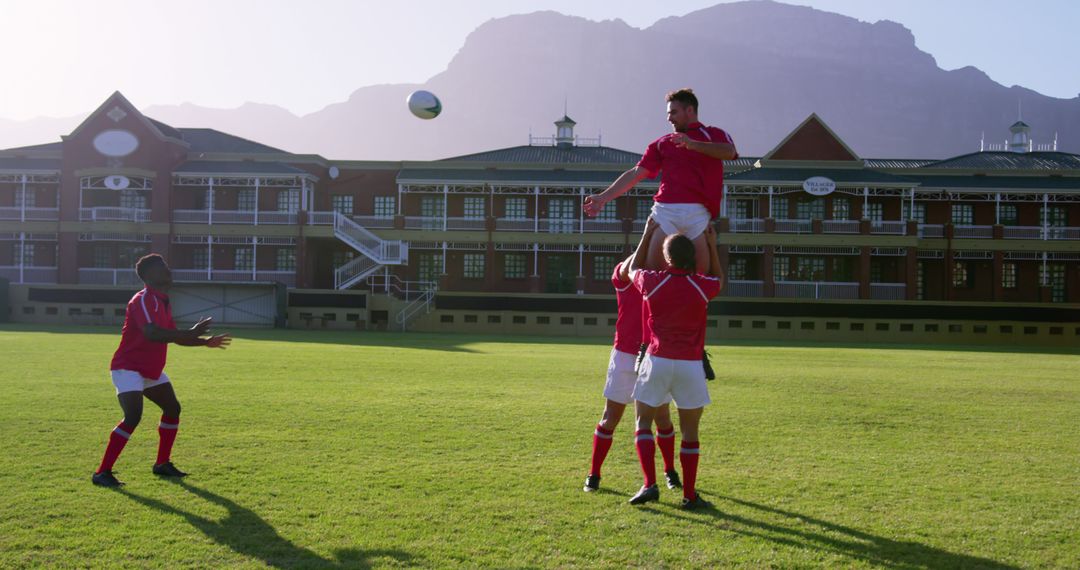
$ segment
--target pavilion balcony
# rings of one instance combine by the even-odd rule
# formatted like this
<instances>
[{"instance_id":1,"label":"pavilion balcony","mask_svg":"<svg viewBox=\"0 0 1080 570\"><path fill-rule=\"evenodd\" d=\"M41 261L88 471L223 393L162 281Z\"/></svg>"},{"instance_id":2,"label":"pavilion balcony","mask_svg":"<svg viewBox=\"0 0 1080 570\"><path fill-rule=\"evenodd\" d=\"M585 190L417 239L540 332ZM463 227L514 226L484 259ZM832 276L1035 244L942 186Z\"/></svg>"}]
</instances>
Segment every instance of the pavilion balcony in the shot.
<instances>
[{"instance_id":1,"label":"pavilion balcony","mask_svg":"<svg viewBox=\"0 0 1080 570\"><path fill-rule=\"evenodd\" d=\"M131 208L107 206L101 206L97 207L86 207L80 208L80 221L115 221L146 222L150 221L150 216L151 210L147 208Z\"/></svg>"},{"instance_id":2,"label":"pavilion balcony","mask_svg":"<svg viewBox=\"0 0 1080 570\"><path fill-rule=\"evenodd\" d=\"M11 283L22 284L53 284L57 283L57 267L41 266L15 266L0 266L0 278L7 280Z\"/></svg>"},{"instance_id":3,"label":"pavilion balcony","mask_svg":"<svg viewBox=\"0 0 1080 570\"><path fill-rule=\"evenodd\" d=\"M124 285L141 286L142 284L134 269L128 268L78 268L78 280L79 284L90 285Z\"/></svg>"},{"instance_id":4,"label":"pavilion balcony","mask_svg":"<svg viewBox=\"0 0 1080 570\"><path fill-rule=\"evenodd\" d=\"M0 207L0 221L55 221L59 219L59 208L49 208L29 207L25 208L17 207Z\"/></svg>"},{"instance_id":5,"label":"pavilion balcony","mask_svg":"<svg viewBox=\"0 0 1080 570\"><path fill-rule=\"evenodd\" d=\"M859 299L859 282L847 282L775 281L774 297L780 298L825 299Z\"/></svg>"},{"instance_id":6,"label":"pavilion balcony","mask_svg":"<svg viewBox=\"0 0 1080 570\"><path fill-rule=\"evenodd\" d=\"M823 233L834 234L856 234L860 233L860 221L856 220L822 220L822 229Z\"/></svg>"},{"instance_id":7,"label":"pavilion balcony","mask_svg":"<svg viewBox=\"0 0 1080 570\"><path fill-rule=\"evenodd\" d=\"M218 282L222 283L253 282L280 282L289 287L294 287L296 282L296 271L262 270L242 270L172 269L173 279L180 282Z\"/></svg>"},{"instance_id":8,"label":"pavilion balcony","mask_svg":"<svg viewBox=\"0 0 1080 570\"><path fill-rule=\"evenodd\" d=\"M722 292L724 296L733 297L762 297L764 289L764 282L759 280L727 280L723 288Z\"/></svg>"},{"instance_id":9,"label":"pavilion balcony","mask_svg":"<svg viewBox=\"0 0 1080 570\"><path fill-rule=\"evenodd\" d=\"M223 224L252 225L296 225L299 216L296 212L280 211L230 210L205 210L174 210L172 217L174 223Z\"/></svg>"},{"instance_id":10,"label":"pavilion balcony","mask_svg":"<svg viewBox=\"0 0 1080 570\"><path fill-rule=\"evenodd\" d=\"M954 230L953 237L957 239L993 239L993 226L987 225L955 225Z\"/></svg>"}]
</instances>

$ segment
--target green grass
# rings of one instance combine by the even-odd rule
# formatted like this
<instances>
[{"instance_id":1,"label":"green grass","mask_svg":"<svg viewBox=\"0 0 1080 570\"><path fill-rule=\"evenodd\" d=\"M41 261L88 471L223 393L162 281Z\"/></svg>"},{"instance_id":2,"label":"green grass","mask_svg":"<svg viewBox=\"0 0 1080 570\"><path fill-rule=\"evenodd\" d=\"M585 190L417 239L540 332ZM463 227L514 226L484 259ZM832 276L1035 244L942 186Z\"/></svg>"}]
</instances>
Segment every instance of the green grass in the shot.
<instances>
[{"instance_id":1,"label":"green grass","mask_svg":"<svg viewBox=\"0 0 1080 570\"><path fill-rule=\"evenodd\" d=\"M120 414L106 370L119 336L114 329L6 327L0 336L0 567L489 567L514 568L855 567L930 568L1080 567L1080 353L742 343L712 347L719 378L709 386L715 403L704 412L699 489L717 504L713 512L685 513L677 508L678 495L663 491L661 503L635 509L625 502L641 483L627 419L619 426L599 495L581 493L609 348L604 341L445 335L244 331L229 351L172 348L168 369L185 410L174 459L193 475L182 485L152 477L157 410L151 406L116 467L127 486L120 492L94 488L88 479Z\"/></svg>"}]
</instances>

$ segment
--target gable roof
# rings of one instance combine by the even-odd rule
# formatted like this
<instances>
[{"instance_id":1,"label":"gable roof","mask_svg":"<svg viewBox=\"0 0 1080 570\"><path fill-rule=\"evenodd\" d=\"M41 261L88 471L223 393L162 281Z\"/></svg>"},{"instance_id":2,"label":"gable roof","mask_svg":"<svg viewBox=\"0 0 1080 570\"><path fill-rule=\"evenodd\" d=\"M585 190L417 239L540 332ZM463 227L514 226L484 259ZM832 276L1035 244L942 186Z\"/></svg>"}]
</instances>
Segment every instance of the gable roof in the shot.
<instances>
[{"instance_id":1,"label":"gable roof","mask_svg":"<svg viewBox=\"0 0 1080 570\"><path fill-rule=\"evenodd\" d=\"M833 161L856 161L860 160L854 151L830 128L814 112L782 140L779 144L763 157L763 160Z\"/></svg>"},{"instance_id":2,"label":"gable roof","mask_svg":"<svg viewBox=\"0 0 1080 570\"><path fill-rule=\"evenodd\" d=\"M67 136L72 137L80 133L97 115L105 113L110 106L117 106L125 108L127 113L132 115L139 121L153 134L163 140L171 140L182 144L186 144L178 135L175 129L157 121L150 119L143 114L118 91L111 95L96 109L91 113Z\"/></svg>"}]
</instances>

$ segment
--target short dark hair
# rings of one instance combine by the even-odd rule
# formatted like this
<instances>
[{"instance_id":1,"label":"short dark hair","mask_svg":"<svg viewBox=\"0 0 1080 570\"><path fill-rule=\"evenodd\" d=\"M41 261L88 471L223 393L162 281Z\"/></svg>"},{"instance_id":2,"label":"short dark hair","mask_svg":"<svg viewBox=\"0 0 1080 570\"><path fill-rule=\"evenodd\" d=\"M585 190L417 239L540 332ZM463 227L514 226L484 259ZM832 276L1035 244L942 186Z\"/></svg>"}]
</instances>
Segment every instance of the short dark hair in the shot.
<instances>
[{"instance_id":1,"label":"short dark hair","mask_svg":"<svg viewBox=\"0 0 1080 570\"><path fill-rule=\"evenodd\" d=\"M666 102L671 102L676 101L682 103L684 106L693 107L696 113L698 110L698 100L691 88L683 88L678 90L670 92L666 95Z\"/></svg>"},{"instance_id":2,"label":"short dark hair","mask_svg":"<svg viewBox=\"0 0 1080 570\"><path fill-rule=\"evenodd\" d=\"M145 281L145 272L156 265L164 266L166 263L163 257L159 254L155 253L151 253L138 259L135 265L135 269L137 274L141 280Z\"/></svg>"},{"instance_id":3,"label":"short dark hair","mask_svg":"<svg viewBox=\"0 0 1080 570\"><path fill-rule=\"evenodd\" d=\"M684 235L680 234L672 234L667 237L664 242L664 250L670 259L672 267L676 269L693 271L696 266L696 253L693 241Z\"/></svg>"}]
</instances>

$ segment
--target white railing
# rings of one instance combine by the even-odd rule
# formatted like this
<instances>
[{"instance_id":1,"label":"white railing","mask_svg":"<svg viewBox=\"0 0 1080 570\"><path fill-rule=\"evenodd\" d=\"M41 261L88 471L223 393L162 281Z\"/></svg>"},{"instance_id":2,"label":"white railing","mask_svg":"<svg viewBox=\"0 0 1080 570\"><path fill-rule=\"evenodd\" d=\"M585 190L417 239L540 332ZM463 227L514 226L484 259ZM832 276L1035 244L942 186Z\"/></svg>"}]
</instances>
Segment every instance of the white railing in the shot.
<instances>
[{"instance_id":1,"label":"white railing","mask_svg":"<svg viewBox=\"0 0 1080 570\"><path fill-rule=\"evenodd\" d=\"M197 210L177 209L172 211L172 221L175 223L207 223L209 218L208 216L209 212L206 210Z\"/></svg>"},{"instance_id":2,"label":"white railing","mask_svg":"<svg viewBox=\"0 0 1080 570\"><path fill-rule=\"evenodd\" d=\"M823 233L831 233L856 234L860 233L860 222L857 220L823 220L822 225L823 229Z\"/></svg>"},{"instance_id":3,"label":"white railing","mask_svg":"<svg viewBox=\"0 0 1080 570\"><path fill-rule=\"evenodd\" d=\"M444 225L443 218L439 217L421 216L405 216L405 229L415 229L441 231L444 229Z\"/></svg>"},{"instance_id":4,"label":"white railing","mask_svg":"<svg viewBox=\"0 0 1080 570\"><path fill-rule=\"evenodd\" d=\"M289 225L296 224L298 217L296 212L237 210L193 210L179 209L172 212L173 223L205 223L255 225Z\"/></svg>"},{"instance_id":5,"label":"white railing","mask_svg":"<svg viewBox=\"0 0 1080 570\"><path fill-rule=\"evenodd\" d=\"M210 270L209 272L205 269L172 269L174 280L179 281L206 282L280 282L290 287L294 287L296 280L295 271L260 270L253 272L249 270Z\"/></svg>"},{"instance_id":6,"label":"white railing","mask_svg":"<svg viewBox=\"0 0 1080 570\"><path fill-rule=\"evenodd\" d=\"M730 231L733 233L762 233L764 230L764 220L755 218L749 219L730 219Z\"/></svg>"},{"instance_id":7,"label":"white railing","mask_svg":"<svg viewBox=\"0 0 1080 570\"><path fill-rule=\"evenodd\" d=\"M903 221L871 221L870 230L871 234L902 235L906 235L907 222Z\"/></svg>"},{"instance_id":8,"label":"white railing","mask_svg":"<svg viewBox=\"0 0 1080 570\"><path fill-rule=\"evenodd\" d=\"M812 221L807 219L777 219L775 222L775 233L796 233L800 234L812 232Z\"/></svg>"},{"instance_id":9,"label":"white railing","mask_svg":"<svg viewBox=\"0 0 1080 570\"><path fill-rule=\"evenodd\" d=\"M339 213L335 213L335 235L340 239L380 264L402 264L407 257L407 247L399 240L383 240L353 220Z\"/></svg>"},{"instance_id":10,"label":"white railing","mask_svg":"<svg viewBox=\"0 0 1080 570\"><path fill-rule=\"evenodd\" d=\"M473 217L448 217L446 220L446 229L453 231L486 230L486 219Z\"/></svg>"},{"instance_id":11,"label":"white railing","mask_svg":"<svg viewBox=\"0 0 1080 570\"><path fill-rule=\"evenodd\" d=\"M632 231L636 234L643 233L645 227L648 220L639 220L635 219L632 223Z\"/></svg>"},{"instance_id":12,"label":"white railing","mask_svg":"<svg viewBox=\"0 0 1080 570\"><path fill-rule=\"evenodd\" d=\"M395 275L391 274L389 275L372 275L368 277L366 282L373 293L377 293L381 292L388 295L391 295L403 300L413 300L427 292L437 289L437 283L433 281L404 281Z\"/></svg>"},{"instance_id":13,"label":"white railing","mask_svg":"<svg viewBox=\"0 0 1080 570\"><path fill-rule=\"evenodd\" d=\"M24 209L19 207L0 207L0 220L9 221L27 220L30 221L54 221L59 219L59 208L29 207Z\"/></svg>"},{"instance_id":14,"label":"white railing","mask_svg":"<svg viewBox=\"0 0 1080 570\"><path fill-rule=\"evenodd\" d=\"M592 219L586 218L583 223L583 231L589 233L622 233L622 220L614 220L608 219L604 220Z\"/></svg>"},{"instance_id":15,"label":"white railing","mask_svg":"<svg viewBox=\"0 0 1080 570\"><path fill-rule=\"evenodd\" d=\"M920 223L918 227L918 238L940 238L944 237L944 225L940 224L924 224Z\"/></svg>"},{"instance_id":16,"label":"white railing","mask_svg":"<svg viewBox=\"0 0 1080 570\"><path fill-rule=\"evenodd\" d=\"M859 283L841 282L811 282L777 281L775 285L775 297L790 298L829 299L859 299Z\"/></svg>"},{"instance_id":17,"label":"white railing","mask_svg":"<svg viewBox=\"0 0 1080 570\"><path fill-rule=\"evenodd\" d=\"M353 221L367 228L386 229L394 229L394 216L352 216Z\"/></svg>"},{"instance_id":18,"label":"white railing","mask_svg":"<svg viewBox=\"0 0 1080 570\"><path fill-rule=\"evenodd\" d=\"M988 239L993 237L992 226L986 225L954 225L954 230L953 237L958 239L973 238L977 239L982 238Z\"/></svg>"},{"instance_id":19,"label":"white railing","mask_svg":"<svg viewBox=\"0 0 1080 570\"><path fill-rule=\"evenodd\" d=\"M724 296L735 297L763 297L763 281L747 280L727 280L725 284L722 292Z\"/></svg>"},{"instance_id":20,"label":"white railing","mask_svg":"<svg viewBox=\"0 0 1080 570\"><path fill-rule=\"evenodd\" d=\"M877 300L906 300L906 283L870 283L870 298Z\"/></svg>"},{"instance_id":21,"label":"white railing","mask_svg":"<svg viewBox=\"0 0 1080 570\"><path fill-rule=\"evenodd\" d=\"M395 317L396 322L401 325L401 330L406 331L410 322L423 310L425 314L430 313L432 304L435 296L435 289L434 288L424 292L417 298L412 301L401 310Z\"/></svg>"},{"instance_id":22,"label":"white railing","mask_svg":"<svg viewBox=\"0 0 1080 570\"><path fill-rule=\"evenodd\" d=\"M1003 226L1003 239L1044 239L1043 227L1039 226Z\"/></svg>"},{"instance_id":23,"label":"white railing","mask_svg":"<svg viewBox=\"0 0 1080 570\"><path fill-rule=\"evenodd\" d=\"M111 207L90 207L80 209L80 221L123 221L146 222L150 220L151 209Z\"/></svg>"},{"instance_id":24,"label":"white railing","mask_svg":"<svg viewBox=\"0 0 1080 570\"><path fill-rule=\"evenodd\" d=\"M309 211L307 215L307 225L334 225L334 211L322 212Z\"/></svg>"},{"instance_id":25,"label":"white railing","mask_svg":"<svg viewBox=\"0 0 1080 570\"><path fill-rule=\"evenodd\" d=\"M579 220L575 218L540 218L537 222L537 231L549 233L578 233L579 229Z\"/></svg>"},{"instance_id":26,"label":"white railing","mask_svg":"<svg viewBox=\"0 0 1080 570\"><path fill-rule=\"evenodd\" d=\"M78 278L79 284L112 285L141 285L141 281L133 269L93 268L78 268Z\"/></svg>"},{"instance_id":27,"label":"white railing","mask_svg":"<svg viewBox=\"0 0 1080 570\"><path fill-rule=\"evenodd\" d=\"M1046 227L1046 239L1053 240L1076 240L1080 239L1080 227Z\"/></svg>"},{"instance_id":28,"label":"white railing","mask_svg":"<svg viewBox=\"0 0 1080 570\"><path fill-rule=\"evenodd\" d=\"M12 283L37 284L55 284L57 281L57 268L45 266L0 266L0 278L6 279Z\"/></svg>"},{"instance_id":29,"label":"white railing","mask_svg":"<svg viewBox=\"0 0 1080 570\"><path fill-rule=\"evenodd\" d=\"M381 268L382 264L365 255L360 255L339 267L335 271L335 289L346 289L351 287Z\"/></svg>"},{"instance_id":30,"label":"white railing","mask_svg":"<svg viewBox=\"0 0 1080 570\"><path fill-rule=\"evenodd\" d=\"M535 222L532 218L496 218L496 230L511 231L526 231L530 232L534 230Z\"/></svg>"}]
</instances>

